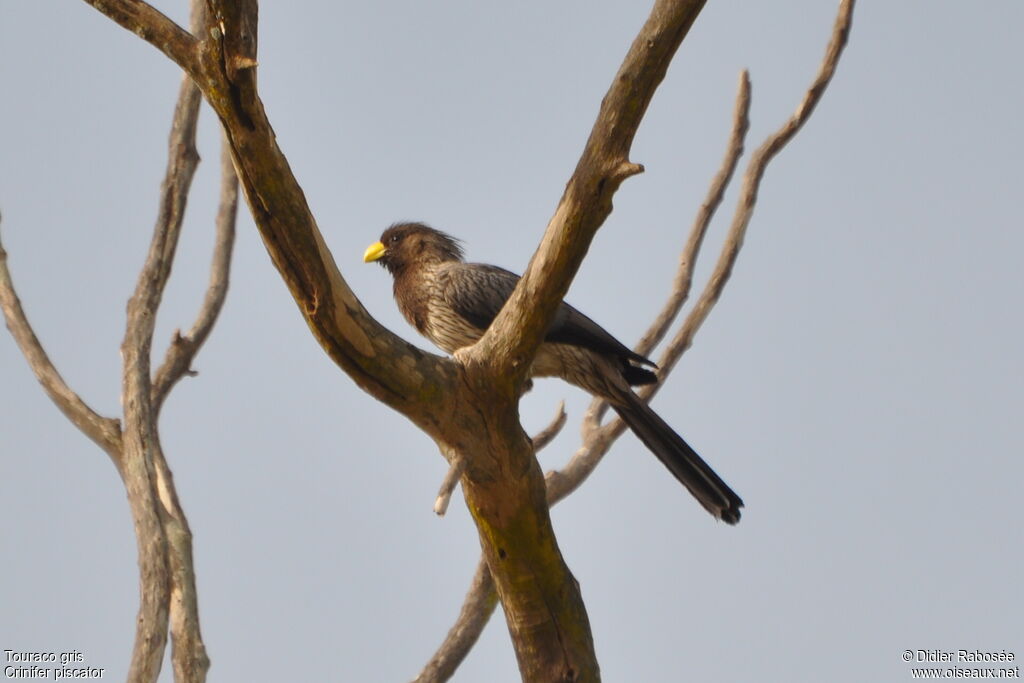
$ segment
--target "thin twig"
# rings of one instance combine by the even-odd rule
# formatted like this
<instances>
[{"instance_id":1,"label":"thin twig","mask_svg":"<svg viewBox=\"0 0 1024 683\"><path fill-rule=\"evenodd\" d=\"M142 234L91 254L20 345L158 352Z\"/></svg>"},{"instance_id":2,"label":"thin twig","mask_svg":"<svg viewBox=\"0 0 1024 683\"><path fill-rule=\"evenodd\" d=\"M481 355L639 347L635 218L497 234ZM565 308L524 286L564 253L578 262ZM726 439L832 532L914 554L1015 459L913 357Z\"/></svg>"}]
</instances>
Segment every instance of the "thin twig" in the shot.
<instances>
[{"instance_id":1,"label":"thin twig","mask_svg":"<svg viewBox=\"0 0 1024 683\"><path fill-rule=\"evenodd\" d=\"M535 453L546 447L559 434L566 423L567 419L567 414L565 411L565 403L562 399L557 407L556 414L552 420L543 430L532 437L532 440Z\"/></svg>"},{"instance_id":2,"label":"thin twig","mask_svg":"<svg viewBox=\"0 0 1024 683\"><path fill-rule=\"evenodd\" d=\"M48 396L73 424L107 453L120 471L121 459L121 433L119 421L99 415L91 408L68 386L51 361L29 322L18 297L7 265L7 253L0 241L0 303L7 326L26 359L27 363Z\"/></svg>"},{"instance_id":3,"label":"thin twig","mask_svg":"<svg viewBox=\"0 0 1024 683\"><path fill-rule=\"evenodd\" d=\"M697 303L659 361L662 381L669 374L719 297L735 260L756 201L757 187L768 162L793 136L809 116L831 78L848 37L852 21L853 0L842 0L832 37L819 73L793 118L763 144L753 156L745 176L739 204L716 271L722 270L722 277L712 277ZM486 563L481 561L458 618L444 642L416 679L416 683L439 683L449 680L475 643L494 610L496 595L492 582L483 581L479 572L486 572ZM602 427L598 426L602 402L593 401L584 420L584 442L562 470L548 472L546 476L549 503L554 504L574 491L590 473L625 427L618 417ZM665 310L685 302L686 292L680 297L681 286L688 289L692 280L692 268L707 226L700 227L706 213L708 222L717 206L706 201L702 207L683 253L669 300L638 346L638 352L646 355L666 333L669 325L662 322L663 317L674 319L679 311L667 315ZM730 160L734 149L738 160L746 132L749 107L749 81L744 70L734 116L734 125L725 162L713 181L707 198L712 199L721 180L723 192L733 172L729 170L723 182L722 170L736 163ZM648 401L657 390L658 384L647 387L639 394Z\"/></svg>"},{"instance_id":4,"label":"thin twig","mask_svg":"<svg viewBox=\"0 0 1024 683\"><path fill-rule=\"evenodd\" d=\"M465 469L465 461L461 458L456 457L451 463L441 484L432 510L440 517L445 515L449 506L451 497Z\"/></svg>"},{"instance_id":5,"label":"thin twig","mask_svg":"<svg viewBox=\"0 0 1024 683\"><path fill-rule=\"evenodd\" d=\"M154 378L152 395L155 410L159 412L169 392L182 376L195 374L190 368L193 359L207 338L223 307L228 289L231 259L235 237L238 202L238 183L227 141L222 139L221 154L221 178L220 201L216 224L216 235L208 288L196 320L187 334L175 333L164 360Z\"/></svg>"}]
</instances>

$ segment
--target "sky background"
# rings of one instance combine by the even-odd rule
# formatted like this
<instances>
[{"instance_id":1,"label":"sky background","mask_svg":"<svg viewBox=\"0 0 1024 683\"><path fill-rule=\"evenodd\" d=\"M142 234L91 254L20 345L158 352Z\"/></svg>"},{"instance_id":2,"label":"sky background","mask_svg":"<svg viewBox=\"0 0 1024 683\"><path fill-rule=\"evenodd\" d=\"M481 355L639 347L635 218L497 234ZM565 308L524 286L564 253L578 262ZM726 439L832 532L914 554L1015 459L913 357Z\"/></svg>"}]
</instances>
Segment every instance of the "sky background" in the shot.
<instances>
[{"instance_id":1,"label":"sky background","mask_svg":"<svg viewBox=\"0 0 1024 683\"><path fill-rule=\"evenodd\" d=\"M1022 324L1021 126L1024 5L1017 0L864 2L834 82L807 126L770 166L743 251L726 292L654 405L746 500L743 520L735 529L713 521L632 435L624 436L581 490L552 512L565 559L581 584L605 681L909 681L904 649L1004 649L1024 657L1020 488L1024 478ZM430 511L446 466L433 443L402 417L360 392L315 344L243 209L228 301L219 325L162 413L162 441L194 533L203 632L212 662L210 681L404 681L414 677L455 618L480 552L475 530L458 492L445 519ZM259 85L270 119L343 274L374 317L424 348L433 348L400 319L385 271L360 263L363 251L391 221L420 219L464 239L470 258L523 270L576 163L608 85L650 5L572 0L507 4L408 1L391 3L267 2L261 7ZM162 54L80 2L0 2L0 227L22 302L53 360L73 388L102 414L118 415L124 310L150 239L179 74ZM834 21L835 3L813 0L760 3L710 1L683 44L640 129L631 155L647 172L624 183L568 298L626 343L636 341L666 294L686 233L724 150L739 70L752 70L751 150L790 114L816 71ZM107 457L68 423L41 391L9 335L0 333L0 649L83 652L85 663L123 680L128 665L137 603L136 542L122 485ZM189 328L205 289L216 199L218 128L205 107L200 130L200 166L175 269L157 325L158 358L176 328ZM565 397L571 422L540 458L545 470L562 464L576 448L585 394L546 379L521 404L525 428L538 431ZM517 681L519 673L500 612L456 676L457 681ZM733 190L712 229L697 277L702 286L732 212ZM160 2L158 7L185 23L185 2Z\"/></svg>"}]
</instances>

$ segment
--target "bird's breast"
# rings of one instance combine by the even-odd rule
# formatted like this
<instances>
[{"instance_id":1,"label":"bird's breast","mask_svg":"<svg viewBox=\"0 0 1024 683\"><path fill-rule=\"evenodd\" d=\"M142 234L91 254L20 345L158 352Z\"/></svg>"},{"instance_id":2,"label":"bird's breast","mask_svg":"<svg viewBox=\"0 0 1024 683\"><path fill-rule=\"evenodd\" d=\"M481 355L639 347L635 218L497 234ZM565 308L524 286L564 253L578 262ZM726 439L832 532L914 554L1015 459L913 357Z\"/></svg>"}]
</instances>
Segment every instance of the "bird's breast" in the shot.
<instances>
[{"instance_id":1,"label":"bird's breast","mask_svg":"<svg viewBox=\"0 0 1024 683\"><path fill-rule=\"evenodd\" d=\"M428 320L429 316L428 292L424 285L423 278L416 276L418 274L405 272L395 277L393 291L396 302L404 318L422 334L427 335Z\"/></svg>"},{"instance_id":2,"label":"bird's breast","mask_svg":"<svg viewBox=\"0 0 1024 683\"><path fill-rule=\"evenodd\" d=\"M426 324L426 329L421 332L440 348L449 353L461 348L470 346L478 341L484 331L474 326L455 312L450 305L439 296L431 297L427 303L428 314Z\"/></svg>"},{"instance_id":3,"label":"bird's breast","mask_svg":"<svg viewBox=\"0 0 1024 683\"><path fill-rule=\"evenodd\" d=\"M407 270L394 279L394 293L397 305L405 318L421 334L447 353L452 353L456 350L474 344L482 335L484 331L474 326L456 312L444 296L446 281L443 269L431 265Z\"/></svg>"}]
</instances>

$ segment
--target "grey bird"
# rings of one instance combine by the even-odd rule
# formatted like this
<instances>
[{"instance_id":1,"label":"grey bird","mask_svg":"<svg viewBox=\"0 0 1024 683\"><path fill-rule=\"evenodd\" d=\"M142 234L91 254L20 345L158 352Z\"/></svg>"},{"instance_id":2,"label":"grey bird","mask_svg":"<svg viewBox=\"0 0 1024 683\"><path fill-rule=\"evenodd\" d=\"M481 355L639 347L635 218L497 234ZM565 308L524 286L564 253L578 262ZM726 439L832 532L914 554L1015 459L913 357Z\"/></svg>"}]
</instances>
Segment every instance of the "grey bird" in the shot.
<instances>
[{"instance_id":1,"label":"grey bird","mask_svg":"<svg viewBox=\"0 0 1024 683\"><path fill-rule=\"evenodd\" d=\"M588 317L562 301L530 368L532 377L559 377L607 401L623 420L711 515L729 524L738 523L744 502L662 418L634 393L630 387L658 382L653 362L629 349ZM515 288L520 277L497 266L464 262L462 249L457 239L420 223L399 223L390 227L364 252L364 262L378 262L394 276L394 297L403 316L423 335L449 354L475 343L485 332Z\"/></svg>"}]
</instances>

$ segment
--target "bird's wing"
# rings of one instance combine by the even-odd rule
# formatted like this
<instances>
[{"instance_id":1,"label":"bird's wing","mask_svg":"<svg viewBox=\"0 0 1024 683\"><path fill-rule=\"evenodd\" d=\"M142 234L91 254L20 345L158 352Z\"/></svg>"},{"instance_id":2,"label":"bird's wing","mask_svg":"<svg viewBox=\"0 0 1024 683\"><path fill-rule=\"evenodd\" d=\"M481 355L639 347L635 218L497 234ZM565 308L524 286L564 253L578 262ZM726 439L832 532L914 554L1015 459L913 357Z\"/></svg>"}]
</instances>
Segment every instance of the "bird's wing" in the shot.
<instances>
[{"instance_id":1,"label":"bird's wing","mask_svg":"<svg viewBox=\"0 0 1024 683\"><path fill-rule=\"evenodd\" d=\"M491 265L471 263L454 263L445 270L443 290L445 299L455 312L474 326L484 331L489 326L511 294L520 278L507 270ZM562 302L556 312L544 341L573 345L654 367L654 363L629 349L598 324L568 304Z\"/></svg>"},{"instance_id":2,"label":"bird's wing","mask_svg":"<svg viewBox=\"0 0 1024 683\"><path fill-rule=\"evenodd\" d=\"M441 283L444 298L452 310L476 328L486 330L509 297L520 277L499 267L482 264L457 262L442 270Z\"/></svg>"},{"instance_id":3,"label":"bird's wing","mask_svg":"<svg viewBox=\"0 0 1024 683\"><path fill-rule=\"evenodd\" d=\"M656 364L628 348L598 324L568 304L563 302L557 311L545 339L546 341L576 345L602 353L612 355L624 360L629 360L656 368ZM648 383L653 380L652 376L639 383Z\"/></svg>"}]
</instances>

